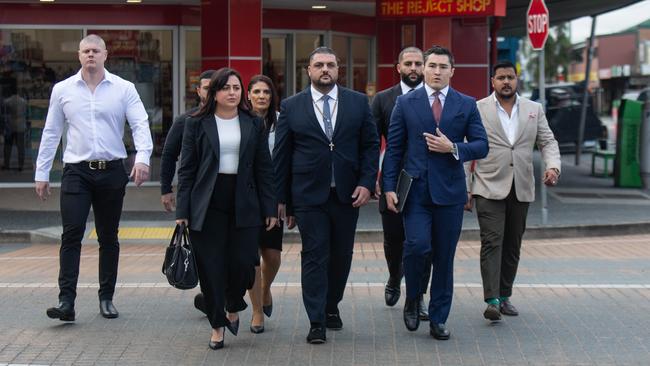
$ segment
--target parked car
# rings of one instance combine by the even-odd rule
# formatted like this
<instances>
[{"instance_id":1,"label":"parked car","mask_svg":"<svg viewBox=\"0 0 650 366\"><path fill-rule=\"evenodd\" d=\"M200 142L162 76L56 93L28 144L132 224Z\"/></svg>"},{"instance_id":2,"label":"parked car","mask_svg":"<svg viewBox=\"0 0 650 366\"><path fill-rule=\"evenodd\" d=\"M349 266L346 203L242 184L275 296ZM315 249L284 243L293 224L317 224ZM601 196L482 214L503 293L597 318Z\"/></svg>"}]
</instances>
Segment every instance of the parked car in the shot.
<instances>
[{"instance_id":1,"label":"parked car","mask_svg":"<svg viewBox=\"0 0 650 366\"><path fill-rule=\"evenodd\" d=\"M561 150L566 151L575 150L578 138L578 133L582 106L584 85L580 84L563 83L547 85L545 89L546 103L546 115L549 125L555 136L560 146ZM603 148L602 143L604 140L606 146L607 134L607 128L593 110L592 102L592 98L588 98L588 102L583 139L583 149L595 149L598 145L600 140L600 147ZM532 100L539 101L539 90L535 89L531 97Z\"/></svg>"},{"instance_id":2,"label":"parked car","mask_svg":"<svg viewBox=\"0 0 650 366\"><path fill-rule=\"evenodd\" d=\"M638 90L629 90L625 91L625 92L621 98L622 99L634 100L637 101L645 103L646 101L650 99L650 87L646 87L646 88Z\"/></svg>"}]
</instances>

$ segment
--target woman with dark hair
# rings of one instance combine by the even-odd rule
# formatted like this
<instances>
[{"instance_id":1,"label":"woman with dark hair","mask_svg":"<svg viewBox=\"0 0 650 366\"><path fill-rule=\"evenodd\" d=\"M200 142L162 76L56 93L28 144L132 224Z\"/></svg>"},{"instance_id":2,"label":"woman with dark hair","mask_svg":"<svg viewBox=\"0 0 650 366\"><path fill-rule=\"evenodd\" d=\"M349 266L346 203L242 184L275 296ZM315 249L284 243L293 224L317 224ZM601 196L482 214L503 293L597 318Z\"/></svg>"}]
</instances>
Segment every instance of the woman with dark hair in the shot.
<instances>
[{"instance_id":1,"label":"woman with dark hair","mask_svg":"<svg viewBox=\"0 0 650 366\"><path fill-rule=\"evenodd\" d=\"M222 348L224 344L224 326L236 336L239 325L238 312L248 307L243 298L246 291L254 283L255 264L258 259L257 246L262 225L268 230L276 226L277 206L273 189L273 169L271 163L266 132L263 120L251 114L246 100L242 98L242 82L238 72L227 67L216 71L211 79L206 102L196 114L186 120L183 136L177 200L177 224L183 223L189 226L196 259L201 289L204 296L205 310L212 328L209 347L214 349Z\"/></svg>"},{"instance_id":2,"label":"woman with dark hair","mask_svg":"<svg viewBox=\"0 0 650 366\"><path fill-rule=\"evenodd\" d=\"M262 333L264 329L264 314L270 318L273 308L273 303L271 293L271 285L280 267L281 259L283 228L279 221L277 226L270 230L262 232L259 244L261 259L255 269L255 282L249 292L253 312L250 329L254 333ZM273 150L275 139L275 123L277 119L277 112L278 96L271 79L264 75L254 75L248 85L248 97L254 114L264 119L265 127L269 135L268 142L270 151Z\"/></svg>"}]
</instances>

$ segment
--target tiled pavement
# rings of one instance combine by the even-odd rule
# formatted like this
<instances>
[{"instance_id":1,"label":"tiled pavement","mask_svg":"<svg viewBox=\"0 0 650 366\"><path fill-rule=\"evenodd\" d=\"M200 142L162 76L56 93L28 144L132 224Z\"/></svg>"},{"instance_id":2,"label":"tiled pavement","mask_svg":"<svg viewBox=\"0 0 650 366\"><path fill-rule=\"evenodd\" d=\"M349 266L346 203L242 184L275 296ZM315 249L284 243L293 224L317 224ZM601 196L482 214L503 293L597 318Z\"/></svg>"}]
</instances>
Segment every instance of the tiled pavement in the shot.
<instances>
[{"instance_id":1,"label":"tiled pavement","mask_svg":"<svg viewBox=\"0 0 650 366\"><path fill-rule=\"evenodd\" d=\"M226 335L226 348L216 352L208 349L209 324L191 305L196 290L182 291L170 288L160 273L163 246L126 244L122 248L119 281L115 302L121 313L119 319L107 320L99 316L96 299L97 245L84 245L77 310L77 322L66 324L48 319L43 310L55 303L57 294L58 247L53 245L0 244L0 364L153 365L352 365L649 365L650 359L650 235L525 241L517 286L513 298L521 313L520 317L508 318L497 324L488 324L482 317L483 305L478 264L479 242L460 242L456 260L454 303L448 325L453 333L450 341L437 341L429 336L426 322L415 332L407 332L401 318L401 303L393 309L383 305L383 286L386 276L382 245L376 242L356 245L353 267L346 296L340 308L344 324L344 330L328 333L328 343L318 346L307 345L304 339L308 325L300 297L299 245L285 245L281 270L274 287L274 314L266 323L266 332L255 336L248 331L249 309L241 313L242 324L239 336Z\"/></svg>"}]
</instances>

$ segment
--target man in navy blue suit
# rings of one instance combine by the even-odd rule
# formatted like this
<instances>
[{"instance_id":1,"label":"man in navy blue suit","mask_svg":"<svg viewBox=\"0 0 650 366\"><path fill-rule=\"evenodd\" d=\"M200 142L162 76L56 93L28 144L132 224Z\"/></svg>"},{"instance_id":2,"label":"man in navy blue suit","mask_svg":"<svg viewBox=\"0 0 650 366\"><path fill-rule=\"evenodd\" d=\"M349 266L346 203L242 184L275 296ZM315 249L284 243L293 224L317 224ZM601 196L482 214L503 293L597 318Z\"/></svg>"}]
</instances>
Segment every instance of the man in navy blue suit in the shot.
<instances>
[{"instance_id":1,"label":"man in navy blue suit","mask_svg":"<svg viewBox=\"0 0 650 366\"><path fill-rule=\"evenodd\" d=\"M453 264L456 246L461 232L464 206L469 196L466 190L463 162L486 157L488 150L488 140L474 99L460 93L449 87L449 82L454 73L453 56L449 50L440 46L434 46L424 53L424 65L425 87L398 97L391 119L383 175L388 209L396 213L398 200L396 189L403 158L404 168L414 179L403 210L405 233L403 264L406 286L406 298L404 310L404 321L408 330L415 331L419 325L418 311L422 272L426 270L426 258L432 254L433 272L431 282L429 307L430 333L434 338L442 340L449 339L450 333L445 324L450 311L453 291Z\"/></svg>"},{"instance_id":2,"label":"man in navy blue suit","mask_svg":"<svg viewBox=\"0 0 650 366\"><path fill-rule=\"evenodd\" d=\"M343 326L338 307L343 296L351 264L355 232L360 206L367 203L374 188L378 167L379 142L366 95L337 85L338 71L338 60L333 50L321 46L312 52L307 70L311 81L310 87L282 102L280 115L277 123L273 162L275 166L280 217L285 217L290 228L295 221L299 228L302 242L301 261L301 276L303 300L311 325L307 338L308 343L317 344L326 342L326 328L339 331Z\"/></svg>"}]
</instances>

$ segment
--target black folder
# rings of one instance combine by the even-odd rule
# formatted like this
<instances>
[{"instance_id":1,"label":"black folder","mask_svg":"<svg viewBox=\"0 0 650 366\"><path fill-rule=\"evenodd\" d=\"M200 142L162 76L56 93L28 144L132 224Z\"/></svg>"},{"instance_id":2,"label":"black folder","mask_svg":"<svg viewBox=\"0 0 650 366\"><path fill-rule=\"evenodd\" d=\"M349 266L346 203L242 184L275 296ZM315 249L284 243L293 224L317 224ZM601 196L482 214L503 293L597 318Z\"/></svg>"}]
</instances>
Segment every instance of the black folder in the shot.
<instances>
[{"instance_id":1,"label":"black folder","mask_svg":"<svg viewBox=\"0 0 650 366\"><path fill-rule=\"evenodd\" d=\"M414 177L412 176L406 171L402 169L398 178L396 192L398 200L397 207L398 212L402 212L408 196Z\"/></svg>"}]
</instances>

